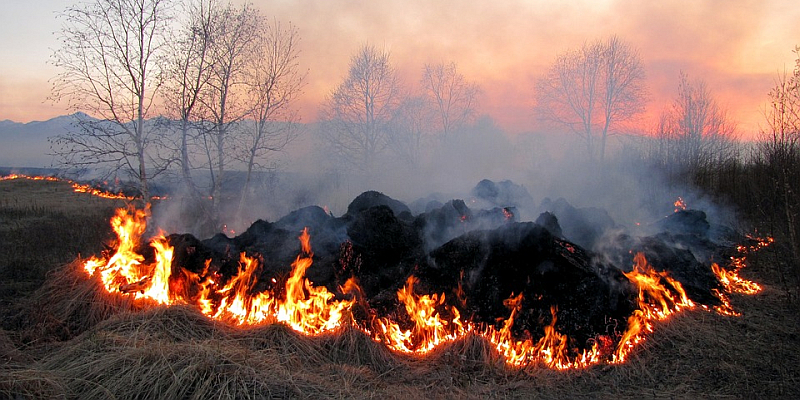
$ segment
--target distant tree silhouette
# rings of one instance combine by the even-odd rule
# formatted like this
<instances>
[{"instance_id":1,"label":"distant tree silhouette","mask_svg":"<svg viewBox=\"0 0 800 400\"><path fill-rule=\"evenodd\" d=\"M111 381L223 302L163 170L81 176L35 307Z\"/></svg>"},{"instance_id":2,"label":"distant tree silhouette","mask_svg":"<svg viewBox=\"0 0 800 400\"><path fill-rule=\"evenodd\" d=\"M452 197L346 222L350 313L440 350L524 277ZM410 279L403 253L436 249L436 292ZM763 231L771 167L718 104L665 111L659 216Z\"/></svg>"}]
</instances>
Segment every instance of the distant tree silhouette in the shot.
<instances>
[{"instance_id":1,"label":"distant tree silhouette","mask_svg":"<svg viewBox=\"0 0 800 400\"><path fill-rule=\"evenodd\" d=\"M608 39L584 44L581 48L559 55L546 74L536 81L534 94L536 102L535 110L540 119L565 127L582 138L585 143L589 156L604 160L607 138L620 124L643 112L645 108L646 90L644 85L645 73L638 52L615 35Z\"/></svg>"},{"instance_id":2,"label":"distant tree silhouette","mask_svg":"<svg viewBox=\"0 0 800 400\"><path fill-rule=\"evenodd\" d=\"M320 136L325 142L338 161L366 174L372 174L377 166L377 158L390 144L390 123L404 97L399 79L389 59L389 54L369 45L365 45L351 58L348 74L342 83L337 86L327 98L320 113Z\"/></svg>"},{"instance_id":3,"label":"distant tree silhouette","mask_svg":"<svg viewBox=\"0 0 800 400\"><path fill-rule=\"evenodd\" d=\"M697 177L698 172L709 169L710 167L731 157L735 147L736 125L728 117L726 112L716 101L703 80L690 80L686 72L681 72L680 77L678 94L670 108L662 113L655 134L658 146L657 156L663 169L672 174L692 173Z\"/></svg>"},{"instance_id":4,"label":"distant tree silhouette","mask_svg":"<svg viewBox=\"0 0 800 400\"><path fill-rule=\"evenodd\" d=\"M481 90L477 84L470 82L458 71L457 66L453 61L449 63L425 64L421 82L425 95L436 112L436 122L444 140L454 131L474 119L477 98Z\"/></svg>"}]
</instances>

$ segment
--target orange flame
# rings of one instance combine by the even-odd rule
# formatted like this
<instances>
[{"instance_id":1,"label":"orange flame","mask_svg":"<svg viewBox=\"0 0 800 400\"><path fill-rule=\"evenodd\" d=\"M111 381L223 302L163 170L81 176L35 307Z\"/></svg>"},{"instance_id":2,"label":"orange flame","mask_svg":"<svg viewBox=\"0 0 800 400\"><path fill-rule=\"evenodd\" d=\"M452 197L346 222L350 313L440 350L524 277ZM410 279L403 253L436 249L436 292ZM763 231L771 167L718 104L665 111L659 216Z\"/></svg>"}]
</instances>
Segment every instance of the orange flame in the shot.
<instances>
[{"instance_id":1,"label":"orange flame","mask_svg":"<svg viewBox=\"0 0 800 400\"><path fill-rule=\"evenodd\" d=\"M601 360L600 350L596 342L588 349L579 354L571 356L568 346L569 340L567 336L556 331L555 326L557 319L557 307L551 307L551 323L544 327L544 336L535 343L530 339L516 340L510 335L516 313L521 309L522 293L504 301L504 305L511 309L511 314L499 331L492 327L488 328L481 334L494 344L499 353L504 357L509 365L516 366L523 366L538 363L550 368L561 370L575 368L584 368L591 365L598 364Z\"/></svg>"},{"instance_id":2,"label":"orange flame","mask_svg":"<svg viewBox=\"0 0 800 400\"><path fill-rule=\"evenodd\" d=\"M507 364L518 367L538 363L553 369L583 368L600 362L601 355L597 344L579 354L571 355L572 350L568 348L569 338L555 330L557 307L551 307L552 320L550 324L544 328L544 336L534 343L531 339L515 340L511 331L517 312L521 309L522 295L512 296L503 302L511 311L509 318L505 320L499 330L493 326L476 327L473 323L461 321L460 312L454 307L445 306L444 295L415 295L413 288L418 279L412 276L398 293L398 299L404 303L406 312L413 323L413 327L405 330L389 318L383 318L379 320L380 333L372 336L377 340L383 342L391 349L405 353L422 354L429 352L440 344L452 341L474 332L488 340L505 359ZM442 316L450 313L450 318Z\"/></svg>"},{"instance_id":3,"label":"orange flame","mask_svg":"<svg viewBox=\"0 0 800 400\"><path fill-rule=\"evenodd\" d=\"M162 234L150 241L154 253L153 262L146 262L145 257L137 253L149 213L148 207L144 210L120 209L110 222L118 238L115 254L103 258L92 257L84 263L84 271L101 280L107 291L131 295L137 299L162 304L188 303L196 305L205 316L238 325L249 325L280 322L299 332L312 335L333 330L347 324L355 324L350 311L356 300L341 300L326 288L315 286L304 276L313 263L309 231L305 228L299 238L302 250L292 264L292 272L284 284L285 295L279 297L274 291L255 292L262 259L241 253L239 261L239 273L222 285L217 274L209 272L211 260L206 260L203 270L197 273L180 268L172 269L173 248ZM632 272L624 274L638 290L638 308L628 317L627 328L613 351L611 337L597 336L588 349L574 345L569 337L556 330L558 307L551 307L551 321L543 330L543 336L537 340L531 337L518 339L511 333L515 320L524 307L522 294L512 295L503 302L509 310L509 317L495 325L480 325L462 319L459 309L446 303L445 294L417 294L414 289L419 280L412 275L396 294L408 317L399 322L387 317L376 319L372 322L372 330L359 325L370 337L396 351L413 354L425 354L441 344L475 333L489 341L510 366L542 365L554 369L582 368L603 362L620 363L625 361L634 347L653 331L653 323L681 311L695 307L680 284L666 273L655 271L642 253L635 254ZM745 263L744 255L731 261L737 268L728 271L715 264L711 266L725 290L714 292L723 304L714 308L720 314L737 315L729 305L726 292L755 293L761 287L739 277L737 272ZM357 293L361 290L352 277L339 290L343 293ZM771 241L764 241L755 246L738 248L743 255L767 245ZM462 287L456 294L460 305L465 303Z\"/></svg>"},{"instance_id":4,"label":"orange flame","mask_svg":"<svg viewBox=\"0 0 800 400\"><path fill-rule=\"evenodd\" d=\"M59 178L52 176L30 176L22 174L11 174L1 177L0 176L0 181L5 180L25 179L32 180L58 181Z\"/></svg>"},{"instance_id":5,"label":"orange flame","mask_svg":"<svg viewBox=\"0 0 800 400\"><path fill-rule=\"evenodd\" d=\"M256 273L261 264L258 259L240 254L240 272L220 289L213 277L203 277L188 271L183 271L190 281L199 284L200 290L194 301L207 316L228 321L238 325L251 325L269 321L283 322L299 332L310 334L316 334L338 328L347 320L347 312L352 304L351 300L334 300L335 295L323 287L315 287L305 277L305 272L312 262L309 233L305 229L300 237L302 251L293 264L292 274L286 282L286 299L275 298L271 292L252 293L257 281ZM112 225L118 237L118 250L106 262L95 257L85 262L84 269L91 275L98 275L109 292L133 293L136 298L148 299L160 304L174 304L186 301L171 284L173 249L162 235L150 242L155 251L155 263L144 265L144 257L136 253L140 237L145 232L147 211L120 209L112 220ZM210 260L206 260L206 271Z\"/></svg>"},{"instance_id":6,"label":"orange flame","mask_svg":"<svg viewBox=\"0 0 800 400\"><path fill-rule=\"evenodd\" d=\"M716 263L712 263L711 268L726 291L733 293L749 294L750 295L759 293L763 288L758 284L749 280L739 277L739 268L730 270L727 270L721 267ZM741 262L737 262L738 265L745 265Z\"/></svg>"},{"instance_id":7,"label":"orange flame","mask_svg":"<svg viewBox=\"0 0 800 400\"><path fill-rule=\"evenodd\" d=\"M398 298L404 305L407 313L413 323L413 327L405 330L400 327L398 323L388 318L382 318L377 321L381 332L376 339L383 342L392 349L407 353L425 354L440 344L464 336L470 329L464 326L460 320L460 314L456 308L445 305L445 294L437 295L438 294L417 296L414 292L414 286L418 281L413 275L407 279L406 285L398 291ZM443 318L440 309L452 315L452 318Z\"/></svg>"},{"instance_id":8,"label":"orange flame","mask_svg":"<svg viewBox=\"0 0 800 400\"><path fill-rule=\"evenodd\" d=\"M85 263L84 269L91 275L98 273L107 291L114 292L122 285L127 288L136 283L143 283L147 275L140 272L140 266L145 258L136 252L139 245L139 241L146 228L146 219L149 213L149 209L141 210L132 210L121 208L111 220L112 227L118 239L116 252L108 260L104 261L93 257ZM134 292L142 290L130 290Z\"/></svg>"},{"instance_id":9,"label":"orange flame","mask_svg":"<svg viewBox=\"0 0 800 400\"><path fill-rule=\"evenodd\" d=\"M86 193L98 197L113 199L133 200L135 198L119 193L114 193L96 188L86 184L82 184L69 179L64 179L53 176L33 176L21 174L13 174L1 177L0 176L0 181L5 180L24 179L37 181L41 180L46 181L57 181L69 183L72 187L74 192L79 193ZM161 197L153 196L152 199L161 199Z\"/></svg>"},{"instance_id":10,"label":"orange flame","mask_svg":"<svg viewBox=\"0 0 800 400\"><path fill-rule=\"evenodd\" d=\"M673 205L675 206L674 212L678 212L682 210L686 210L687 209L687 205L683 199L679 196Z\"/></svg>"},{"instance_id":11,"label":"orange flame","mask_svg":"<svg viewBox=\"0 0 800 400\"><path fill-rule=\"evenodd\" d=\"M623 274L639 289L638 300L639 309L634 311L628 319L628 326L618 345L611 361L619 363L624 362L627 355L634 346L644 340L644 334L653 332L653 321L664 320L671 315L684 309L694 308L694 303L689 299L680 283L669 276L665 271L659 272L654 270L641 251L634 256L633 271Z\"/></svg>"}]
</instances>

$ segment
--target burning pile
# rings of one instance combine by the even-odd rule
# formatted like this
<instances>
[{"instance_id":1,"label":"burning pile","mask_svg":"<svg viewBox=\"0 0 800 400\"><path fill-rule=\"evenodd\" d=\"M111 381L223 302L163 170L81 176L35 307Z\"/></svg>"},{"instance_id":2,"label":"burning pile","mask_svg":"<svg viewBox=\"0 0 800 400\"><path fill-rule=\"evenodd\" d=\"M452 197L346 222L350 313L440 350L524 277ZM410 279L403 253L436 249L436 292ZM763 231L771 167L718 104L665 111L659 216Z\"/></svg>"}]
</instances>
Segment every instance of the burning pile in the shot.
<instances>
[{"instance_id":1,"label":"burning pile","mask_svg":"<svg viewBox=\"0 0 800 400\"><path fill-rule=\"evenodd\" d=\"M233 239L221 234L202 241L189 234L158 234L147 243L143 242L149 210L119 210L111 222L118 239L115 252L84 262L85 272L101 281L107 291L134 298L143 304L192 304L208 317L239 326L282 323L311 336L351 326L398 352L422 355L441 344L469 335L484 337L512 366L541 365L556 369L577 368L600 363L623 363L632 349L653 329L653 323L685 309L700 307L734 315L726 294L731 292L754 293L761 289L738 275L748 253L768 243L751 237L751 244L733 249L710 241L703 212L680 209L659 223L662 231L654 236L636 238L623 234L606 241L603 258L585 248L599 248L596 236L582 237L582 246L564 237L556 215L545 211L536 222L517 222L514 207L473 211L460 199L433 206L415 217L404 204L377 192L365 192L351 203L346 214L337 219L318 206L300 209L275 222L257 221L246 231ZM555 214L567 209L562 202ZM573 214L563 219L581 220Z\"/></svg>"}]
</instances>

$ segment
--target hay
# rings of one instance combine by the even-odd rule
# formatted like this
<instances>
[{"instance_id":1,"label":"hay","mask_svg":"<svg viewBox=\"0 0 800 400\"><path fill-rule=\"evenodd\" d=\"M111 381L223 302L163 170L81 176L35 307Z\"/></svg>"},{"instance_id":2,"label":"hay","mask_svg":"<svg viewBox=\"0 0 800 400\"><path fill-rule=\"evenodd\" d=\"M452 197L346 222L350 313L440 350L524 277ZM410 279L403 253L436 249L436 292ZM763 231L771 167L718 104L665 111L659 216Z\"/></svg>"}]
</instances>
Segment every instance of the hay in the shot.
<instances>
[{"instance_id":1,"label":"hay","mask_svg":"<svg viewBox=\"0 0 800 400\"><path fill-rule=\"evenodd\" d=\"M98 278L87 276L82 269L82 261L78 259L53 271L41 288L22 304L18 317L21 330L21 339L27 343L56 340L67 340L83 332L114 315L127 311L138 310L141 305L136 303L131 296L123 296L107 293Z\"/></svg>"},{"instance_id":2,"label":"hay","mask_svg":"<svg viewBox=\"0 0 800 400\"><path fill-rule=\"evenodd\" d=\"M0 398L5 399L44 399L65 398L69 396L68 388L63 385L61 380L53 373L32 368L16 367L12 367L8 365L2 365L0 368Z\"/></svg>"},{"instance_id":3,"label":"hay","mask_svg":"<svg viewBox=\"0 0 800 400\"><path fill-rule=\"evenodd\" d=\"M603 365L575 371L554 371L543 368L514 369L507 367L488 341L474 334L439 347L422 358L393 353L352 326L317 337L306 337L279 323L241 329L208 319L191 307L159 307L143 311L119 310L72 339L51 347L32 363L19 359L0 368L0 398L107 398L128 399L157 397L198 398L555 398L735 398L748 397L791 398L800 387L796 371L797 357L794 347L797 324L776 295L768 289L757 297L734 297L743 317L726 317L700 310L684 313L656 326L656 330L623 365ZM0 330L0 344L13 345L11 338L4 339ZM776 341L776 336L788 338L786 342Z\"/></svg>"},{"instance_id":4,"label":"hay","mask_svg":"<svg viewBox=\"0 0 800 400\"><path fill-rule=\"evenodd\" d=\"M93 329L97 331L109 332L126 337L133 341L142 340L161 340L173 342L180 342L215 339L228 339L233 329L227 324L213 320L203 315L197 308L187 305L177 306L159 306L141 311L130 313L119 313L99 323Z\"/></svg>"},{"instance_id":5,"label":"hay","mask_svg":"<svg viewBox=\"0 0 800 400\"><path fill-rule=\"evenodd\" d=\"M371 339L363 332L355 328L347 326L337 331L318 337L316 341L327 361L335 364L362 367L366 367L379 374L387 374L393 371L395 372L404 366L401 356L392 353L386 346Z\"/></svg>"},{"instance_id":6,"label":"hay","mask_svg":"<svg viewBox=\"0 0 800 400\"><path fill-rule=\"evenodd\" d=\"M195 307L183 306L143 308L125 296L106 294L98 282L79 271L77 261L51 274L42 288L22 303L12 330L0 332L0 398L226 398L571 398L793 398L800 389L796 306L783 302L781 292L768 287L758 296L733 296L734 307L744 315L740 317L727 317L700 310L683 313L656 325L656 329L623 365L602 365L575 371L554 371L539 367L511 369L485 339L473 334L439 347L421 358L394 353L353 326L310 338L278 323L246 328L236 327L204 317Z\"/></svg>"}]
</instances>

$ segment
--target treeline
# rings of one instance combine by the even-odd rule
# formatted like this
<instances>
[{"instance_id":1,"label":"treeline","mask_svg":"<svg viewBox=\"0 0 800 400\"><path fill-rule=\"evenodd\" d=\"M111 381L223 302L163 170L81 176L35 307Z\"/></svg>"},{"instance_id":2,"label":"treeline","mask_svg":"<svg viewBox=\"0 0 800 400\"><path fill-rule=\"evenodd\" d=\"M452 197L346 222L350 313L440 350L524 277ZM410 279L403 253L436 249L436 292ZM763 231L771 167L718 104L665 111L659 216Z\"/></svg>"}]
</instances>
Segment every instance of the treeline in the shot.
<instances>
[{"instance_id":1,"label":"treeline","mask_svg":"<svg viewBox=\"0 0 800 400\"><path fill-rule=\"evenodd\" d=\"M648 166L663 172L671 185L691 184L721 203L733 205L741 218L763 235L772 235L775 239L776 256L770 267L776 278L792 296L797 296L800 285L800 191L800 53L795 49L798 56L793 70L778 77L776 85L769 92L763 128L754 142L736 141L730 123L715 105L703 83L690 84L683 75L678 98L673 107L663 118L655 132L655 139L643 149L641 161Z\"/></svg>"}]
</instances>

